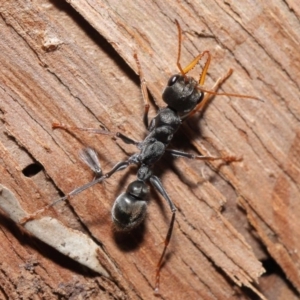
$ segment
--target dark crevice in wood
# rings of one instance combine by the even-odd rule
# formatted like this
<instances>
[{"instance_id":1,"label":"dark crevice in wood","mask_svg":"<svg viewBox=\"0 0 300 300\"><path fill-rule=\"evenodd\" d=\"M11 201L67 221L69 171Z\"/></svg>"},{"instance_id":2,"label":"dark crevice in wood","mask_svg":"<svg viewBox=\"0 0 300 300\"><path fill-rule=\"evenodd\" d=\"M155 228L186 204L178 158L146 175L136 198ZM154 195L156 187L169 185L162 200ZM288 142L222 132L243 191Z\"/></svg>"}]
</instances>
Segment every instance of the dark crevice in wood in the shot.
<instances>
[{"instance_id":1,"label":"dark crevice in wood","mask_svg":"<svg viewBox=\"0 0 300 300\"><path fill-rule=\"evenodd\" d=\"M30 164L23 169L22 172L26 177L32 177L34 176L43 170L43 166L40 163L36 162L31 164Z\"/></svg>"}]
</instances>

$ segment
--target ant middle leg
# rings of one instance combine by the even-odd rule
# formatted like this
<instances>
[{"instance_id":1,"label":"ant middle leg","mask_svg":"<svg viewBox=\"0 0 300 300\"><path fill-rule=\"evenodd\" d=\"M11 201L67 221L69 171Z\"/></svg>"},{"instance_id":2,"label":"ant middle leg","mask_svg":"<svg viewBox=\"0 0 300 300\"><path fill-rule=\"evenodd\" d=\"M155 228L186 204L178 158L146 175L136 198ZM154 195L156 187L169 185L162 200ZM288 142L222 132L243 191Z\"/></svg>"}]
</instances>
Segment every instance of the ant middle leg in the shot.
<instances>
[{"instance_id":1,"label":"ant middle leg","mask_svg":"<svg viewBox=\"0 0 300 300\"><path fill-rule=\"evenodd\" d=\"M120 132L111 132L107 130L100 129L94 128L85 128L73 126L69 126L64 124L57 123L53 123L52 126L53 129L62 129L70 133L71 131L76 130L85 131L90 133L106 135L111 136L116 138L120 138L124 143L128 144L132 144L138 146L140 143L128 137L122 133Z\"/></svg>"}]
</instances>

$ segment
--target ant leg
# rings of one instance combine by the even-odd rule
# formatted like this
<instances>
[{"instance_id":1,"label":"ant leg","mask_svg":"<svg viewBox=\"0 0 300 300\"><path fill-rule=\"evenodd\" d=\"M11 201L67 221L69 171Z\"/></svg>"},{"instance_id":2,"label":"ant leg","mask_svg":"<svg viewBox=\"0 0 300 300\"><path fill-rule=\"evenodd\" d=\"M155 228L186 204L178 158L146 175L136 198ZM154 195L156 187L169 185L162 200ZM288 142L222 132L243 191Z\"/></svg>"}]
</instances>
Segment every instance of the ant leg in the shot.
<instances>
[{"instance_id":1,"label":"ant leg","mask_svg":"<svg viewBox=\"0 0 300 300\"><path fill-rule=\"evenodd\" d=\"M20 222L21 226L22 225L31 220L35 218L37 215L42 213L58 203L64 201L68 199L72 196L74 196L91 187L98 183L99 183L103 181L111 176L118 171L120 171L124 169L134 162L130 159L128 159L128 160L117 163L111 170L102 176L93 180L92 181L77 188L72 191L65 196L58 199L33 213L23 218Z\"/></svg>"},{"instance_id":2,"label":"ant leg","mask_svg":"<svg viewBox=\"0 0 300 300\"><path fill-rule=\"evenodd\" d=\"M264 100L258 97L241 94L229 93L218 93L216 92L220 87L231 75L233 71L232 69L229 69L227 73L223 76L219 78L210 91L198 86L197 89L205 93L203 100L190 112L187 114L181 117L181 120L185 120L186 118L191 116L195 114L195 113L199 111L203 111L209 101L216 95L223 96L236 97L249 99L256 100L262 102L264 102ZM202 74L201 76L200 81L201 83L202 78L204 78Z\"/></svg>"},{"instance_id":3,"label":"ant leg","mask_svg":"<svg viewBox=\"0 0 300 300\"><path fill-rule=\"evenodd\" d=\"M190 159L201 160L213 161L216 160L222 160L226 162L238 161L240 160L233 156L222 156L218 157L210 156L197 155L189 153L174 149L166 149L166 152L168 152L173 156L178 157L182 157Z\"/></svg>"},{"instance_id":4,"label":"ant leg","mask_svg":"<svg viewBox=\"0 0 300 300\"><path fill-rule=\"evenodd\" d=\"M149 104L149 97L148 93L146 80L145 80L139 60L137 55L135 52L134 56L138 69L138 71L140 79L140 85L142 93L142 95L144 103L144 109L143 122L146 128L147 130L149 126L148 115L150 105Z\"/></svg>"},{"instance_id":5,"label":"ant leg","mask_svg":"<svg viewBox=\"0 0 300 300\"><path fill-rule=\"evenodd\" d=\"M168 246L171 238L175 220L176 212L177 209L165 190L159 178L154 175L153 174L150 178L151 183L167 201L169 205L172 212L172 216L168 231L164 242L164 248L157 265L156 270L155 292L157 295L159 292L160 273L163 263L163 259L165 255Z\"/></svg>"},{"instance_id":6,"label":"ant leg","mask_svg":"<svg viewBox=\"0 0 300 300\"><path fill-rule=\"evenodd\" d=\"M70 131L75 130L85 131L91 133L97 134L108 135L116 138L120 138L124 143L128 144L132 144L138 146L139 144L140 143L130 138L119 132L114 133L107 130L91 128L84 128L78 127L68 126L64 124L57 123L53 123L52 126L53 129L62 129L68 132L72 132Z\"/></svg>"}]
</instances>

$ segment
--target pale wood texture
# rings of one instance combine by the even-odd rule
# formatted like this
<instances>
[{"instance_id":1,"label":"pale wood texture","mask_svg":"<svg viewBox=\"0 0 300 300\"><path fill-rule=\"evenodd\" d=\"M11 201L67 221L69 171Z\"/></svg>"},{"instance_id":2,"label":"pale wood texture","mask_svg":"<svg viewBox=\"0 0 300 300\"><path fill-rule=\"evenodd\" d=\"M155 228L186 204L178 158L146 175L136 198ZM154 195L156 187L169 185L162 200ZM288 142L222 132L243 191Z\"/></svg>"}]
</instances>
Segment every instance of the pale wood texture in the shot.
<instances>
[{"instance_id":1,"label":"pale wood texture","mask_svg":"<svg viewBox=\"0 0 300 300\"><path fill-rule=\"evenodd\" d=\"M207 89L231 67L235 72L222 87L222 91L259 96L265 102L217 96L200 119L197 115L187 121L176 137L172 147L191 152L216 155L225 154L236 155L244 160L226 165L218 163L208 164L182 159L163 159L155 170L178 209L174 232L168 251L168 257L161 274L161 298L167 299L255 299L259 296L271 299L297 299L300 291L300 206L299 195L300 181L299 78L300 66L299 43L300 38L299 9L296 1L170 1L49 1L2 1L0 5L0 41L1 183L11 189L27 211L32 212L91 179L93 174L79 161L78 152L85 144L99 151L103 169L107 169L137 150L105 136L95 136L79 132L73 136L50 127L54 121L72 125L97 128L101 124L113 131L119 130L137 140L143 139L146 131L142 124L143 103L133 53L138 54L150 91L158 105L163 105L160 94L170 75L176 72L177 32L174 20L180 21L184 34L181 62L185 65L202 50L210 50L213 59L206 85ZM144 226L130 234L117 234L112 227L109 211L114 200L135 177L135 167L114 176L101 186L96 186L48 212L69 226L83 231L102 246L109 259L103 261L111 275L111 281L91 273L25 233L1 214L0 297L12 299L51 299L55 298L108 299L153 299L154 272L170 219L170 209L152 188L148 216ZM38 161L45 170L32 177L25 177L22 172L25 167ZM264 270L260 261L266 262L268 275L260 278ZM201 69L197 66L192 73L198 77ZM153 105L150 116L156 114Z\"/></svg>"}]
</instances>

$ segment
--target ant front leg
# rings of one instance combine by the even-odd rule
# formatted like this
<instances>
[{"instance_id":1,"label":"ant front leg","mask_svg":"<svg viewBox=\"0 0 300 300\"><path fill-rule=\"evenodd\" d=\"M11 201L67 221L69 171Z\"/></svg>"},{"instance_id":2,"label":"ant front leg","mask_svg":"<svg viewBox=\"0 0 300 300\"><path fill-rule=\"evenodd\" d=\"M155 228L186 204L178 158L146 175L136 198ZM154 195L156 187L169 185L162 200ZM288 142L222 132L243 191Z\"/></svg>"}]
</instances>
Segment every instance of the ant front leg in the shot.
<instances>
[{"instance_id":1,"label":"ant front leg","mask_svg":"<svg viewBox=\"0 0 300 300\"><path fill-rule=\"evenodd\" d=\"M163 260L168 246L171 238L175 220L176 212L177 209L165 190L159 178L154 175L153 174L150 178L151 183L165 199L168 203L172 212L172 216L167 234L164 243L164 248L160 258L157 265L156 272L155 293L159 295L159 292L160 272L163 264Z\"/></svg>"},{"instance_id":2,"label":"ant front leg","mask_svg":"<svg viewBox=\"0 0 300 300\"><path fill-rule=\"evenodd\" d=\"M216 92L226 80L230 77L233 72L232 68L231 70L230 68L227 73L223 76L218 79L212 88L211 87L210 93L205 93L204 97L200 103L190 112L182 117L182 121L189 117L194 115L197 112L203 112L204 108L206 107L208 103L214 96L214 95ZM226 95L231 96L231 95L235 96L235 94L220 93L217 95ZM201 77L200 80L202 79Z\"/></svg>"}]
</instances>

